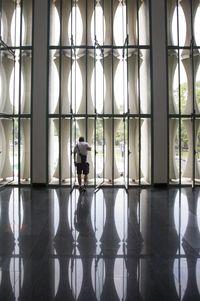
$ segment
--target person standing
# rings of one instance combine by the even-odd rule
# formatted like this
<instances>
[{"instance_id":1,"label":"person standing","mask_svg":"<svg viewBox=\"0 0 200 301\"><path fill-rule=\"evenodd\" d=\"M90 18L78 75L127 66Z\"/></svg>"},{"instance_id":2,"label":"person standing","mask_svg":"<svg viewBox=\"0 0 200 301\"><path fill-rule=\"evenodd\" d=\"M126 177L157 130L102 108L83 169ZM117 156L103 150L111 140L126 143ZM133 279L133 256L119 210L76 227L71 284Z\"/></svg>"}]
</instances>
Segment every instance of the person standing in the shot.
<instances>
[{"instance_id":1,"label":"person standing","mask_svg":"<svg viewBox=\"0 0 200 301\"><path fill-rule=\"evenodd\" d=\"M87 142L85 142L84 137L79 137L79 141L78 142L74 148L74 163L77 169L78 180L79 188L80 190L84 189L85 191L88 180L89 168L89 164L87 161L87 157L88 151L91 151L91 148ZM84 186L82 186L82 173L84 176Z\"/></svg>"}]
</instances>

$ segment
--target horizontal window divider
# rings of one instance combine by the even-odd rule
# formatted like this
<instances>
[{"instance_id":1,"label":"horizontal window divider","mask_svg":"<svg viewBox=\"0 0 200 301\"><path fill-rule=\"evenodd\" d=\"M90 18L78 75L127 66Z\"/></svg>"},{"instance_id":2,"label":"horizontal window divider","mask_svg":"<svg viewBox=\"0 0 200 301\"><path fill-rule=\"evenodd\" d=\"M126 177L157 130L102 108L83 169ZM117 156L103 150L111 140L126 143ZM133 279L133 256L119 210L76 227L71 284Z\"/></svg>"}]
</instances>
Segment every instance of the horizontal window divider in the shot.
<instances>
[{"instance_id":1,"label":"horizontal window divider","mask_svg":"<svg viewBox=\"0 0 200 301\"><path fill-rule=\"evenodd\" d=\"M100 45L102 49L134 49L150 49L150 45L132 45L120 46L104 45ZM98 49L95 46L91 45L92 46L86 45L66 46L56 45L54 46L53 45L49 46L50 51L51 50L55 49L64 49L62 50L69 49L94 49L92 50Z\"/></svg>"},{"instance_id":2,"label":"horizontal window divider","mask_svg":"<svg viewBox=\"0 0 200 301\"><path fill-rule=\"evenodd\" d=\"M48 114L48 118L60 118L64 119L79 118L86 118L84 117L91 118L111 118L109 117L118 118L124 118L128 117L133 118L150 118L152 117L151 114L125 114L121 113L123 114Z\"/></svg>"}]
</instances>

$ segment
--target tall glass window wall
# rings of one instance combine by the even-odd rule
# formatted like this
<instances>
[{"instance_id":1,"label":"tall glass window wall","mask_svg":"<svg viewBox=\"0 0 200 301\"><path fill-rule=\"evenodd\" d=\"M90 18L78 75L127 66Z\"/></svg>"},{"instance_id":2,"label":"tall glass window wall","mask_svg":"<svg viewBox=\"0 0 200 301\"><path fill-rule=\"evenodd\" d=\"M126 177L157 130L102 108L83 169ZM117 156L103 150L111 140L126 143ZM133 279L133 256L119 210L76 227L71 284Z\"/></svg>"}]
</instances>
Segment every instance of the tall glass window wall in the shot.
<instances>
[{"instance_id":1,"label":"tall glass window wall","mask_svg":"<svg viewBox=\"0 0 200 301\"><path fill-rule=\"evenodd\" d=\"M199 30L200 10L200 5L198 1L190 1L186 0L180 1L172 0L174 1L167 1L168 27L168 53L169 111L169 182L174 183L194 185L200 183L200 171L199 167L200 157L200 116L199 112L200 108L200 70L199 66L200 40Z\"/></svg>"},{"instance_id":2,"label":"tall glass window wall","mask_svg":"<svg viewBox=\"0 0 200 301\"><path fill-rule=\"evenodd\" d=\"M149 17L149 1L133 0L121 1L115 0L81 0L75 1L57 0L50 2L49 72L49 95L48 109L49 137L48 167L49 183L71 185L76 183L76 172L73 161L73 149L77 142L79 136L84 136L92 147L92 151L89 155L90 170L89 179L89 184L97 186L101 184L124 185L151 184L151 103L150 60Z\"/></svg>"},{"instance_id":3,"label":"tall glass window wall","mask_svg":"<svg viewBox=\"0 0 200 301\"><path fill-rule=\"evenodd\" d=\"M16 184L21 183L25 184L30 183L30 131L31 109L31 76L32 54L32 0L1 0L0 3L0 76L0 184L2 185L11 182Z\"/></svg>"}]
</instances>

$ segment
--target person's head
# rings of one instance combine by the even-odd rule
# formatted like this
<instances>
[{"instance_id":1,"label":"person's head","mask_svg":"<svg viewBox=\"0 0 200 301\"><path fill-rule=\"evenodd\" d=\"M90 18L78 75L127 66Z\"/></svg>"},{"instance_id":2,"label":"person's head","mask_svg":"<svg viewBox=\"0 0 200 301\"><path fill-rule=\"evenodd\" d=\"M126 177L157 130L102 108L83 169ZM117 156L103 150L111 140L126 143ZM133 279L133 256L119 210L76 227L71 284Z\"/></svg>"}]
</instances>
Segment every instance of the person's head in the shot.
<instances>
[{"instance_id":1,"label":"person's head","mask_svg":"<svg viewBox=\"0 0 200 301\"><path fill-rule=\"evenodd\" d=\"M84 137L79 137L79 142L84 142Z\"/></svg>"}]
</instances>

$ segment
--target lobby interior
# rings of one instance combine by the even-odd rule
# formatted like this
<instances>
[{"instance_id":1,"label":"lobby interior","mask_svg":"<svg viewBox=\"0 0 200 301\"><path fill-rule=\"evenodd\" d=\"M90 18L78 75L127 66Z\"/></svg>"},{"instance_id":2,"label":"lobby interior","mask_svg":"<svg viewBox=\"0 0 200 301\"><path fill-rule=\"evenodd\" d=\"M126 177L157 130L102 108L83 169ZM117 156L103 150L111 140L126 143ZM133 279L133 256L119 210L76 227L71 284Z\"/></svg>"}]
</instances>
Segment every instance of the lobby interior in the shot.
<instances>
[{"instance_id":1,"label":"lobby interior","mask_svg":"<svg viewBox=\"0 0 200 301\"><path fill-rule=\"evenodd\" d=\"M200 300L200 146L200 69L199 65L200 41L199 29L200 3L195 0L0 0L0 7L0 300L66 301L111 301ZM80 136L84 136L93 149L88 155L90 166L89 180L86 191L79 192L75 165L73 161L73 149Z\"/></svg>"}]
</instances>

